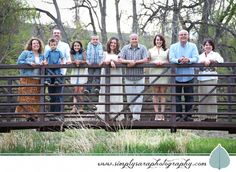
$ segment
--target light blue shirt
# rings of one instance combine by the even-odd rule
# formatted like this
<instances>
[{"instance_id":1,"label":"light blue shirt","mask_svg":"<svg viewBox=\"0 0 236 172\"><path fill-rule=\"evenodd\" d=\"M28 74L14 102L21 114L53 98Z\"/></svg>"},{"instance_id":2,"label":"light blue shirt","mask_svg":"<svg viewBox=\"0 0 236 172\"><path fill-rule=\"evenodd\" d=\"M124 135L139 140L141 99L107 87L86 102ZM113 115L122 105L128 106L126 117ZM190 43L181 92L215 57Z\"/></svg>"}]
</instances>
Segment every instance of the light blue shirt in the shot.
<instances>
[{"instance_id":1,"label":"light blue shirt","mask_svg":"<svg viewBox=\"0 0 236 172\"><path fill-rule=\"evenodd\" d=\"M18 64L30 64L34 63L37 64L41 64L43 62L44 58L43 54L39 54L39 62L35 61L35 57L33 52L28 50L24 50L20 55L18 58L17 63ZM39 75L39 69L21 69L20 71L20 75L22 76L26 76Z\"/></svg>"},{"instance_id":2,"label":"light blue shirt","mask_svg":"<svg viewBox=\"0 0 236 172\"><path fill-rule=\"evenodd\" d=\"M177 60L184 56L185 57L189 58L189 64L196 63L198 62L199 56L198 50L196 45L193 43L189 42L188 41L184 47L182 46L181 45L180 42L173 44L170 47L169 56L171 64L172 63L176 64L180 64ZM190 67L186 68L176 68L176 74L194 74L194 69L193 67ZM191 76L178 76L180 77L176 77L176 81L181 82L186 82L191 80L195 77Z\"/></svg>"},{"instance_id":3,"label":"light blue shirt","mask_svg":"<svg viewBox=\"0 0 236 172\"><path fill-rule=\"evenodd\" d=\"M66 42L59 41L57 46L57 50L58 49L61 51L64 58L64 64L66 64L66 62L70 62L71 61L70 58L70 49L69 44L65 43ZM67 70L67 68L62 68L61 71L62 74L65 75ZM45 48L45 52L50 49L49 45L46 45Z\"/></svg>"},{"instance_id":4,"label":"light blue shirt","mask_svg":"<svg viewBox=\"0 0 236 172\"><path fill-rule=\"evenodd\" d=\"M45 54L45 59L49 60L48 61L48 63L49 65L54 64L61 64L61 60L64 58L62 52L58 49L52 50L50 49L46 51Z\"/></svg>"},{"instance_id":5,"label":"light blue shirt","mask_svg":"<svg viewBox=\"0 0 236 172\"><path fill-rule=\"evenodd\" d=\"M83 60L83 52L81 53L76 52L76 54L73 54L74 60Z\"/></svg>"},{"instance_id":6,"label":"light blue shirt","mask_svg":"<svg viewBox=\"0 0 236 172\"><path fill-rule=\"evenodd\" d=\"M101 43L99 43L96 45L93 44L89 42L87 46L87 57L86 59L89 64L100 64L103 58L103 48Z\"/></svg>"}]
</instances>

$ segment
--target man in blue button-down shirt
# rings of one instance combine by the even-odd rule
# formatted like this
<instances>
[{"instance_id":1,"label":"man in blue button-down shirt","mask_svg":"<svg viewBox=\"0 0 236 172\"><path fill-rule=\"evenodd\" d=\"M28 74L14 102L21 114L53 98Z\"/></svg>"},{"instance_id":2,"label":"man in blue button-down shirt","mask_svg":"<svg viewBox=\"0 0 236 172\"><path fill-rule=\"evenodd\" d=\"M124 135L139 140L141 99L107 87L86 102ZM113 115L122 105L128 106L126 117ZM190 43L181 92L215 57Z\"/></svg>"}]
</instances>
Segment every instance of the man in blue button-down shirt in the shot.
<instances>
[{"instance_id":1,"label":"man in blue button-down shirt","mask_svg":"<svg viewBox=\"0 0 236 172\"><path fill-rule=\"evenodd\" d=\"M188 64L197 63L198 61L199 55L197 47L194 43L188 42L189 37L189 33L185 30L181 30L178 35L179 40L180 41L176 43L171 45L170 48L169 54L170 60L171 63L180 64ZM177 76L175 79L177 84L180 84L176 86L176 93L182 93L182 88L184 91L184 93L193 93L193 86L185 85L186 84L191 84L195 81L193 76ZM177 68L176 70L176 74L194 74L194 69L193 67L189 67L187 68ZM177 120L192 121L191 115L187 115L181 116L183 115L177 115ZM184 96L185 100L186 103L193 102L194 100L193 95L189 94ZM176 108L177 113L178 112L182 112L182 105L177 103ZM185 105L185 112L187 112L192 108L192 104L189 104ZM176 98L176 102L178 103L181 102L181 95L177 95Z\"/></svg>"}]
</instances>

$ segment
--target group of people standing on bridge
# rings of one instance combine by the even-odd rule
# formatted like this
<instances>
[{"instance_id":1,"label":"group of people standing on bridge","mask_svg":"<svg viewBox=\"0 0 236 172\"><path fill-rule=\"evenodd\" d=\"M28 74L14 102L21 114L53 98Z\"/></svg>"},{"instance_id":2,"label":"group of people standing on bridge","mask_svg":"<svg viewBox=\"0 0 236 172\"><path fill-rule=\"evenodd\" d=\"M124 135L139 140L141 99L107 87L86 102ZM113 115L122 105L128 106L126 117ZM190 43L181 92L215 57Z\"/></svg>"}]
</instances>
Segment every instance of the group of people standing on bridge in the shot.
<instances>
[{"instance_id":1,"label":"group of people standing on bridge","mask_svg":"<svg viewBox=\"0 0 236 172\"><path fill-rule=\"evenodd\" d=\"M109 102L111 103L110 108L111 113L110 118L114 117L124 109L123 102L123 86L118 84L123 84L122 68L116 68L116 64L126 64L124 79L125 84L124 90L127 95L127 103L129 103L129 109L132 114L132 121L140 121L140 114L142 110L143 96L138 94L143 93L145 83L144 68L135 65L150 63L160 66L167 63L178 64L184 64L203 63L204 67L200 68L198 81L205 84L217 84L216 68L208 66L213 63L221 63L224 61L220 54L214 51L215 47L212 39L206 39L203 44L204 52L199 55L197 47L194 43L189 42L189 35L188 31L184 30L179 31L178 36L179 41L173 44L167 50L165 38L160 34L155 36L153 42L153 47L148 50L145 46L139 43L139 36L135 33L130 34L129 39L129 43L120 49L119 38L111 37L108 41L106 47L106 52L103 51L103 46L99 40L99 36L95 35L91 36L91 40L88 44L86 50L83 46L81 41L74 41L70 46L61 40L61 31L54 28L51 40L49 39L48 44L44 50L43 42L37 38L31 38L28 42L24 50L17 60L17 64L43 65L52 64L75 64L76 68L72 69L71 85L75 83L73 100L74 104L71 111L73 113L82 113L84 109L83 105L77 106L77 102L84 102L83 94L89 94L92 92L99 95L98 104L96 108L98 112L105 112L105 86L100 84L105 82L105 69L100 67L80 68L81 64L95 65L99 66L103 64L111 66L110 71L110 75L118 75L110 77L110 84L112 84L109 89L111 94ZM155 67L149 70L150 77L149 81L153 86L153 103L155 115L155 120L162 121L166 119L164 114L166 110L165 106L166 100L166 96L162 95L168 90L165 85L170 83L169 77L159 77L163 74L168 74L169 70L165 68ZM176 68L176 74L185 75L189 76L175 76L176 86L175 87L176 93L180 93L184 92L185 105L184 112L190 112L193 108L194 97L192 93L194 92L194 76L190 76L195 72L193 67L186 67L182 68ZM59 77L66 74L66 69L56 68L48 68L46 75L56 75L56 77L47 77L44 83L48 88L48 93L62 93L63 89L64 77ZM21 105L17 106L15 111L18 113L31 112L40 112L40 107L39 103L40 97L36 95L34 96L19 96L17 100L21 103L36 103L32 105ZM20 84L41 84L39 69L31 68L21 69L21 76L27 76L20 79ZM185 115L180 113L184 110L181 104L181 94L176 94L176 107L177 116L176 121L193 121L191 115ZM59 95L50 95L50 112L59 112L63 110L63 106L59 103L63 102L63 97ZM40 94L40 86L20 87L19 94ZM199 112L217 112L217 106L214 108L207 106L199 105ZM211 88L215 86L200 86L199 91L206 94L210 92L216 93L216 89ZM217 96L209 96L202 101L208 103L217 103ZM24 115L28 121L36 121L38 117L37 115ZM60 116L54 115L50 120L61 120ZM115 119L119 121L124 119L124 115L120 115ZM100 118L105 119L105 115L100 115Z\"/></svg>"}]
</instances>

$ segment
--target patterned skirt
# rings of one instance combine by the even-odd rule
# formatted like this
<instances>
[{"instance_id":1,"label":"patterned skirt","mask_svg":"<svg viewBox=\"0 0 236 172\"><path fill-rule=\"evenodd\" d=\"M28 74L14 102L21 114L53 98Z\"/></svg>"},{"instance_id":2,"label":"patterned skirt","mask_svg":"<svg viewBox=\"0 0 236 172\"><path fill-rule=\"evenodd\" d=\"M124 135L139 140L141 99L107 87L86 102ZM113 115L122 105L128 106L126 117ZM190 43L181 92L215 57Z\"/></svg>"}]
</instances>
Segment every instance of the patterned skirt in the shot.
<instances>
[{"instance_id":1,"label":"patterned skirt","mask_svg":"<svg viewBox=\"0 0 236 172\"><path fill-rule=\"evenodd\" d=\"M17 99L19 103L39 103L40 101L40 96L34 96L36 95L31 96L31 95L24 96L24 94L39 94L40 92L40 87L20 87L18 90L18 94L22 94L22 96L18 96L18 99ZM35 118L38 116L36 115L25 115L24 112L39 112L40 110L40 105L36 104L38 105L18 105L16 108L15 112L20 113L22 113L22 116L24 117L31 118L29 117ZM40 84L40 80L39 79L29 78L21 78L20 81L20 85L28 85L32 84L37 85L35 84Z\"/></svg>"}]
</instances>

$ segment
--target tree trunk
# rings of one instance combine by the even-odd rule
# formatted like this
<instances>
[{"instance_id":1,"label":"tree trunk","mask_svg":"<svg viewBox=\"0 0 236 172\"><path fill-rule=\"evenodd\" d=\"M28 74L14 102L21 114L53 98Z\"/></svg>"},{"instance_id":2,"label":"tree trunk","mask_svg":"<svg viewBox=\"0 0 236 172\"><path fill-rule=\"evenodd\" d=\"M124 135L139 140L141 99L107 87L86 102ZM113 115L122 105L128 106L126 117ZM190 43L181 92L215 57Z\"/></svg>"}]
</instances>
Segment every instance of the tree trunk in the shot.
<instances>
[{"instance_id":1,"label":"tree trunk","mask_svg":"<svg viewBox=\"0 0 236 172\"><path fill-rule=\"evenodd\" d=\"M177 42L178 41L178 37L179 25L178 27L179 23L178 18L179 10L177 0L173 0L174 5L173 10L172 26L172 38L171 42L172 44Z\"/></svg>"},{"instance_id":2,"label":"tree trunk","mask_svg":"<svg viewBox=\"0 0 236 172\"><path fill-rule=\"evenodd\" d=\"M96 29L94 20L91 8L88 7L87 9L89 10L89 14L91 22L91 23L93 30L93 34L96 35L97 35L97 30Z\"/></svg>"},{"instance_id":3,"label":"tree trunk","mask_svg":"<svg viewBox=\"0 0 236 172\"><path fill-rule=\"evenodd\" d=\"M168 9L167 11L168 7L169 1L167 0L166 3L165 9L166 8L163 13L161 17L162 18L161 27L162 35L165 36L165 33L167 25L166 19L167 21L167 17Z\"/></svg>"},{"instance_id":4,"label":"tree trunk","mask_svg":"<svg viewBox=\"0 0 236 172\"><path fill-rule=\"evenodd\" d=\"M214 2L214 0L205 0L203 6L202 13L202 17L201 21L204 23L208 23L209 19L210 15L211 17L211 12L212 6ZM201 45L205 38L208 37L209 33L208 34L209 30L208 32L208 26L207 24L204 24L200 25L199 33L198 44L199 45Z\"/></svg>"},{"instance_id":5,"label":"tree trunk","mask_svg":"<svg viewBox=\"0 0 236 172\"><path fill-rule=\"evenodd\" d=\"M106 24L106 0L103 0L103 3L102 0L99 0L99 4L101 16L101 27L102 25L101 30L102 44L105 45L106 45L107 41L107 37Z\"/></svg>"},{"instance_id":6,"label":"tree trunk","mask_svg":"<svg viewBox=\"0 0 236 172\"><path fill-rule=\"evenodd\" d=\"M79 6L78 8L79 4L78 0L74 0L75 8L75 22L80 22L79 10Z\"/></svg>"},{"instance_id":7,"label":"tree trunk","mask_svg":"<svg viewBox=\"0 0 236 172\"><path fill-rule=\"evenodd\" d=\"M133 19L132 30L133 33L138 33L139 29L138 28L138 22L137 11L136 0L132 0L133 15Z\"/></svg>"},{"instance_id":8,"label":"tree trunk","mask_svg":"<svg viewBox=\"0 0 236 172\"><path fill-rule=\"evenodd\" d=\"M119 37L121 47L123 47L124 43L123 37L121 31L121 23L120 25L121 14L119 12L119 4L120 0L115 0L116 15L117 29L118 35L118 39Z\"/></svg>"},{"instance_id":9,"label":"tree trunk","mask_svg":"<svg viewBox=\"0 0 236 172\"><path fill-rule=\"evenodd\" d=\"M56 23L59 29L61 30L62 36L67 43L69 43L69 41L66 33L62 22L61 17L60 11L56 0L53 0L53 3L56 11L57 17Z\"/></svg>"}]
</instances>

